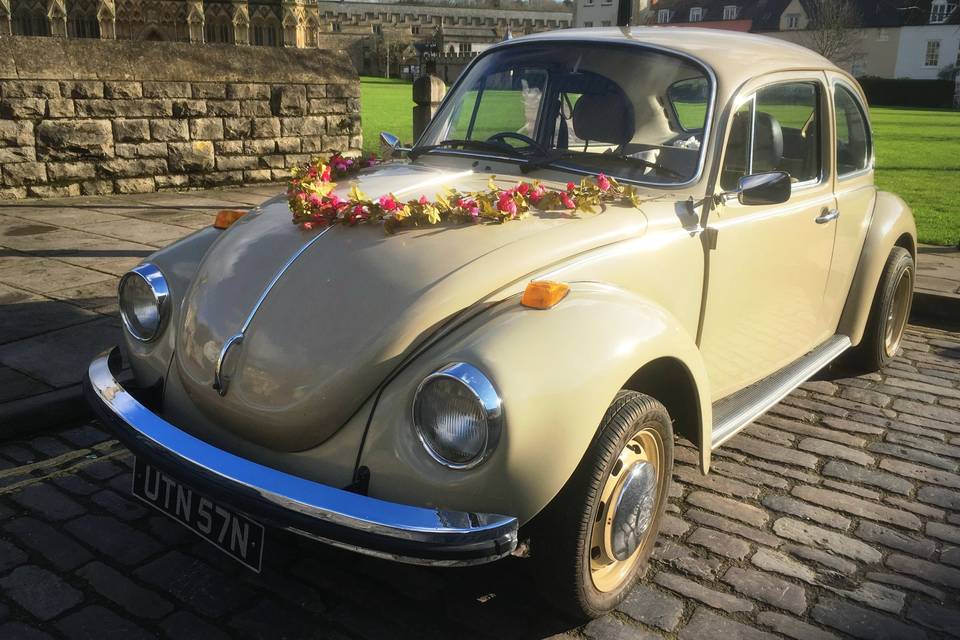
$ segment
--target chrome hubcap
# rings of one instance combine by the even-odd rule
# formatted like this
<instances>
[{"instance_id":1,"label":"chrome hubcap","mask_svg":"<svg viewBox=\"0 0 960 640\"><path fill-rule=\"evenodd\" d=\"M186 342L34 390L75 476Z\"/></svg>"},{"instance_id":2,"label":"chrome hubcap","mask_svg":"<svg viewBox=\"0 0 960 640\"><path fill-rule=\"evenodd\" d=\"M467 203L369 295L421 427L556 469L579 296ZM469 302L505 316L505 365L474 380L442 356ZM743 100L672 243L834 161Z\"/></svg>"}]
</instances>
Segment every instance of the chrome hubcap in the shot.
<instances>
[{"instance_id":1,"label":"chrome hubcap","mask_svg":"<svg viewBox=\"0 0 960 640\"><path fill-rule=\"evenodd\" d=\"M887 357L894 357L900 345L909 314L912 294L912 271L907 268L901 275L896 285L886 320L884 339L884 349Z\"/></svg>"},{"instance_id":2,"label":"chrome hubcap","mask_svg":"<svg viewBox=\"0 0 960 640\"><path fill-rule=\"evenodd\" d=\"M614 506L614 513L610 541L610 555L620 561L628 559L637 549L652 520L655 505L656 489L656 472L652 464L645 461L638 461L626 473Z\"/></svg>"}]
</instances>

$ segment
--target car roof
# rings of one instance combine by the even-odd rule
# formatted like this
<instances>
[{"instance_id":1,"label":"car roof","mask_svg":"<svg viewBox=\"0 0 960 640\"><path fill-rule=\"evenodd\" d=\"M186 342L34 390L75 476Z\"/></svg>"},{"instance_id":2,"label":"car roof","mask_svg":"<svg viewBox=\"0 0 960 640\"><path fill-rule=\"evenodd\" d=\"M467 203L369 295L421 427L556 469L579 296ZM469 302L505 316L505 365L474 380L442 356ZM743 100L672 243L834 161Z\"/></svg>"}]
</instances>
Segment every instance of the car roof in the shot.
<instances>
[{"instance_id":1,"label":"car roof","mask_svg":"<svg viewBox=\"0 0 960 640\"><path fill-rule=\"evenodd\" d=\"M635 43L672 51L698 59L711 68L720 82L728 87L736 87L751 78L773 72L806 69L822 69L843 72L829 60L807 48L787 41L765 36L717 29L678 27L610 27L604 28L564 29L523 36L507 43L531 42L556 39L582 42Z\"/></svg>"}]
</instances>

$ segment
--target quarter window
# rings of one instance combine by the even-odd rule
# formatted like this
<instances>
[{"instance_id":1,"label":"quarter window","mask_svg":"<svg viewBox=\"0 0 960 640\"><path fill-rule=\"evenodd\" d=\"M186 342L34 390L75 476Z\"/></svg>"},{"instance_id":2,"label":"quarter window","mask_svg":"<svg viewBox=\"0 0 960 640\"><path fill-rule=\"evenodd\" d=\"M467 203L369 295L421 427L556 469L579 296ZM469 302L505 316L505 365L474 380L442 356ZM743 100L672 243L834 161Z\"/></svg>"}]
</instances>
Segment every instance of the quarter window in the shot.
<instances>
[{"instance_id":1,"label":"quarter window","mask_svg":"<svg viewBox=\"0 0 960 640\"><path fill-rule=\"evenodd\" d=\"M773 85L760 90L734 114L728 139L721 179L721 185L724 190L736 189L739 177L773 171L786 171L793 181L802 183L819 179L821 174L820 85L812 82Z\"/></svg>"},{"instance_id":2,"label":"quarter window","mask_svg":"<svg viewBox=\"0 0 960 640\"><path fill-rule=\"evenodd\" d=\"M835 89L834 100L834 106L836 114L837 144L837 172L840 177L868 168L870 153L870 141L869 132L864 113L857 98L846 88L838 85Z\"/></svg>"}]
</instances>

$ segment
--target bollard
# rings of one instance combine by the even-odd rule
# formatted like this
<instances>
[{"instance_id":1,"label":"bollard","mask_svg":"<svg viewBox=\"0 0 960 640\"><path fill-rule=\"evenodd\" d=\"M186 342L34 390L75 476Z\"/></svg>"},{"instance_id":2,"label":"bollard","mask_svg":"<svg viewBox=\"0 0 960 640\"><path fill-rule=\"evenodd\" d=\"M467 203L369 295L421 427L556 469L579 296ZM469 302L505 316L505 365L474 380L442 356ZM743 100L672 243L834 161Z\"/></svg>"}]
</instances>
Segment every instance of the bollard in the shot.
<instances>
[{"instance_id":1,"label":"bollard","mask_svg":"<svg viewBox=\"0 0 960 640\"><path fill-rule=\"evenodd\" d=\"M413 109L413 136L414 142L418 139L429 123L445 94L446 88L442 80L434 75L425 75L416 79L413 84L412 95L415 105Z\"/></svg>"}]
</instances>

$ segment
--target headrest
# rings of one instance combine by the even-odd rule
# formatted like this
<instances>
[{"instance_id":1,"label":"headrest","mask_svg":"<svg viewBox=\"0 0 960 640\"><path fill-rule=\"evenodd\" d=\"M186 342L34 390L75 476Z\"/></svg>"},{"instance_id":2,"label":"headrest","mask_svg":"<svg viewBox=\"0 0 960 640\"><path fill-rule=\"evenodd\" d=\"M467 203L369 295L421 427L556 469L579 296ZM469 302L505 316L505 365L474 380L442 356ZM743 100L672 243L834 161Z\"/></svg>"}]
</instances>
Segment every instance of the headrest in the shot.
<instances>
[{"instance_id":1,"label":"headrest","mask_svg":"<svg viewBox=\"0 0 960 640\"><path fill-rule=\"evenodd\" d=\"M780 167L783 156L783 138L781 126L777 120L770 114L758 111L756 115L756 125L754 147L754 173L776 170Z\"/></svg>"},{"instance_id":2,"label":"headrest","mask_svg":"<svg viewBox=\"0 0 960 640\"><path fill-rule=\"evenodd\" d=\"M586 94L580 97L573 109L573 126L576 136L582 140L621 145L632 141L635 129L634 107L621 92L609 92L602 94Z\"/></svg>"}]
</instances>

